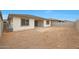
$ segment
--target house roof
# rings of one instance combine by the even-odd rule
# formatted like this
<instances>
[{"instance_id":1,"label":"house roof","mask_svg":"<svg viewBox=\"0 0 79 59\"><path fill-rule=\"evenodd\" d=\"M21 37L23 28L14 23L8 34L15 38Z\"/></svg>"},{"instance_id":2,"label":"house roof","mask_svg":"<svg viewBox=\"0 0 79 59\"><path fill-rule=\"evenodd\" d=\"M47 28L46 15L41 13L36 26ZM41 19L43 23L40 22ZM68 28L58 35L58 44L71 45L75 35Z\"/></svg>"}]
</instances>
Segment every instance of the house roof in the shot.
<instances>
[{"instance_id":1,"label":"house roof","mask_svg":"<svg viewBox=\"0 0 79 59\"><path fill-rule=\"evenodd\" d=\"M9 19L14 17L27 18L31 18L37 20L48 20L60 22L64 22L64 20L60 20L52 18L49 19L37 16L25 14L9 14L8 19L9 21Z\"/></svg>"},{"instance_id":2,"label":"house roof","mask_svg":"<svg viewBox=\"0 0 79 59\"><path fill-rule=\"evenodd\" d=\"M51 20L49 19L48 19L37 16L25 14L9 14L8 18L16 17L25 18L31 18L37 20Z\"/></svg>"}]
</instances>

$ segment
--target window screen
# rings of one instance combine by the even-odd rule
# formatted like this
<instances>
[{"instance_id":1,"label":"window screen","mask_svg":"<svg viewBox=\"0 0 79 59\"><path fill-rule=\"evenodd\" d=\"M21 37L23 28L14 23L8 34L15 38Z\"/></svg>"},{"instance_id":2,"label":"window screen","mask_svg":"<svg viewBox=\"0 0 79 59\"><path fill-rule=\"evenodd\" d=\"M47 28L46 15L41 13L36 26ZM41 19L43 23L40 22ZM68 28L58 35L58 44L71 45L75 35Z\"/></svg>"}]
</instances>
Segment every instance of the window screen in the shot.
<instances>
[{"instance_id":1,"label":"window screen","mask_svg":"<svg viewBox=\"0 0 79 59\"><path fill-rule=\"evenodd\" d=\"M27 19L21 19L21 26L28 26L29 24L29 20Z\"/></svg>"}]
</instances>

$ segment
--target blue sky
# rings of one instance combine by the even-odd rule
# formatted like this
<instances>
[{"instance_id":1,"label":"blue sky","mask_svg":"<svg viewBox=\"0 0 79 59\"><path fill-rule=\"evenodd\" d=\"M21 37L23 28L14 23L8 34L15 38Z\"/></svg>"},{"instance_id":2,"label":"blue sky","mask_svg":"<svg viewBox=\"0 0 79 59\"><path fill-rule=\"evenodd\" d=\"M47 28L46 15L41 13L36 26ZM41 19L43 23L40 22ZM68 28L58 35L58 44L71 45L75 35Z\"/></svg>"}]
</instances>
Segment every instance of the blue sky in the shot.
<instances>
[{"instance_id":1,"label":"blue sky","mask_svg":"<svg viewBox=\"0 0 79 59\"><path fill-rule=\"evenodd\" d=\"M3 18L6 19L9 13L12 14L29 14L42 17L47 18L53 18L65 20L69 20L73 21L79 18L79 10L2 10Z\"/></svg>"}]
</instances>

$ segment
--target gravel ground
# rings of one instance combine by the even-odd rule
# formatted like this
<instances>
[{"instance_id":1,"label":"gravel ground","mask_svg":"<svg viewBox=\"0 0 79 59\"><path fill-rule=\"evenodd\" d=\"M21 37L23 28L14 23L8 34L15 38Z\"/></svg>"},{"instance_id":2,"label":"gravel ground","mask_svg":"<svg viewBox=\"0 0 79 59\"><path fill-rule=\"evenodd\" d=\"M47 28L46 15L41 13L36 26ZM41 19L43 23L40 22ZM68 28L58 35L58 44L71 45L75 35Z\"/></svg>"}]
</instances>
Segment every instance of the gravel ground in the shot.
<instances>
[{"instance_id":1,"label":"gravel ground","mask_svg":"<svg viewBox=\"0 0 79 59\"><path fill-rule=\"evenodd\" d=\"M79 32L78 32L74 29L73 28L61 27L51 27L47 28L37 28L30 30L23 31L13 32L5 32L1 38L0 39L0 48L12 48L16 49L14 48L19 49L20 48L25 49L23 48L31 49L29 48L34 49L41 49L39 48L46 49L52 49L50 48L54 49L52 48L57 49L62 49L60 48L65 49L63 48L67 49L72 48L70 49L74 48L78 49L79 47Z\"/></svg>"}]
</instances>

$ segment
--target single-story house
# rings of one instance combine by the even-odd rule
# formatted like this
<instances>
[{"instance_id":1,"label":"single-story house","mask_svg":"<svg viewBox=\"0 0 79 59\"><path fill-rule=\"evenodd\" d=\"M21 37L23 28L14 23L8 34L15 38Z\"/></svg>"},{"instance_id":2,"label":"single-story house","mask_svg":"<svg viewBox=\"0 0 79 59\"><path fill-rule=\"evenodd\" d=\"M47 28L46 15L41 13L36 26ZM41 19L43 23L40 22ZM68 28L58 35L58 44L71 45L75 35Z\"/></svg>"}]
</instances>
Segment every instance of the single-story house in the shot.
<instances>
[{"instance_id":1,"label":"single-story house","mask_svg":"<svg viewBox=\"0 0 79 59\"><path fill-rule=\"evenodd\" d=\"M3 30L3 21L1 11L0 12L0 38L2 36Z\"/></svg>"},{"instance_id":2,"label":"single-story house","mask_svg":"<svg viewBox=\"0 0 79 59\"><path fill-rule=\"evenodd\" d=\"M17 31L30 29L34 29L36 27L50 27L51 25L51 20L44 18L36 16L24 14L9 14L8 18L9 30L12 31Z\"/></svg>"}]
</instances>

